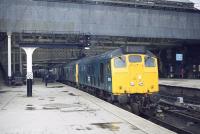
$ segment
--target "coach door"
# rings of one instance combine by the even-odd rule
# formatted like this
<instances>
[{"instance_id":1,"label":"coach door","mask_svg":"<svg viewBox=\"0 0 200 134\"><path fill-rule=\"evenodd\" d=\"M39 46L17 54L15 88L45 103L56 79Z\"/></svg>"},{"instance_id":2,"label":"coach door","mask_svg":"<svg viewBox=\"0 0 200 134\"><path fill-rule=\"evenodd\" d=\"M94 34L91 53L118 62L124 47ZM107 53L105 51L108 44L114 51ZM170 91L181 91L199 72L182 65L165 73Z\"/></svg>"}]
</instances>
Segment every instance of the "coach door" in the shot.
<instances>
[{"instance_id":1,"label":"coach door","mask_svg":"<svg viewBox=\"0 0 200 134\"><path fill-rule=\"evenodd\" d=\"M103 89L104 89L104 75L105 77L104 64L102 63L100 63L100 88Z\"/></svg>"}]
</instances>

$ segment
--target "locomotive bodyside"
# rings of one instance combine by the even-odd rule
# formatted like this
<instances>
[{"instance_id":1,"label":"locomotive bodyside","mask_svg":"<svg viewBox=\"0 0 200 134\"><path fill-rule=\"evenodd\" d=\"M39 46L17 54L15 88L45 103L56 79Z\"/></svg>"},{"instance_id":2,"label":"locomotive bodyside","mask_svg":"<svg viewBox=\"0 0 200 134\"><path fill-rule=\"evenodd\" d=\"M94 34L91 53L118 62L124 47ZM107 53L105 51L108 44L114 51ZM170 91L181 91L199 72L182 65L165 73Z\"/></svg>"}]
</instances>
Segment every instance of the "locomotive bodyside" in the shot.
<instances>
[{"instance_id":1,"label":"locomotive bodyside","mask_svg":"<svg viewBox=\"0 0 200 134\"><path fill-rule=\"evenodd\" d=\"M111 81L110 83L107 79L111 77L111 73L108 69L107 67L109 63L109 59L96 57L92 57L88 59L84 59L80 61L79 60L78 67L78 84L81 86L86 86L91 87L95 89L101 90L112 93L111 86Z\"/></svg>"}]
</instances>

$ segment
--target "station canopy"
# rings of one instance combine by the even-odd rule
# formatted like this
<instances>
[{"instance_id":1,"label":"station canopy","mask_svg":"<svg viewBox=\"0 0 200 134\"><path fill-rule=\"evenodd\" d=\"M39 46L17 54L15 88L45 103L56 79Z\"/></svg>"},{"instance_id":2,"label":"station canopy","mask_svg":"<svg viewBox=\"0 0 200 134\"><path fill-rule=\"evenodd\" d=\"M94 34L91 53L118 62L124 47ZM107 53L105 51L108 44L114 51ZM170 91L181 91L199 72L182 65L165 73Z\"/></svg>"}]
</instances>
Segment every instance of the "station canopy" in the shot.
<instances>
[{"instance_id":1,"label":"station canopy","mask_svg":"<svg viewBox=\"0 0 200 134\"><path fill-rule=\"evenodd\" d=\"M185 3L195 4L192 1L194 0L33 0L36 1L41 1L56 2L71 2L84 3L91 2L100 3L104 2L102 3L108 3L106 2L111 3L136 3L151 4L162 4L175 3L173 4L178 3L183 3L187 4Z\"/></svg>"},{"instance_id":2,"label":"station canopy","mask_svg":"<svg viewBox=\"0 0 200 134\"><path fill-rule=\"evenodd\" d=\"M164 0L167 1L177 2L188 3L194 3L189 0Z\"/></svg>"}]
</instances>

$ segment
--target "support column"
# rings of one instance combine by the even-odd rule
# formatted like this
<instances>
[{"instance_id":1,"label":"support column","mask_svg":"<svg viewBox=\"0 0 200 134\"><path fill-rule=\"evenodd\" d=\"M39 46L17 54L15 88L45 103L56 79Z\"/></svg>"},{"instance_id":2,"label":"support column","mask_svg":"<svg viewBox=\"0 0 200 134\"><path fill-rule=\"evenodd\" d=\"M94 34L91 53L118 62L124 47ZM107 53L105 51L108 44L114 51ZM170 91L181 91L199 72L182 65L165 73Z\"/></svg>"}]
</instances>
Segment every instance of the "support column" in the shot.
<instances>
[{"instance_id":1,"label":"support column","mask_svg":"<svg viewBox=\"0 0 200 134\"><path fill-rule=\"evenodd\" d=\"M8 84L11 85L11 33L9 33L7 34L8 38Z\"/></svg>"},{"instance_id":2,"label":"support column","mask_svg":"<svg viewBox=\"0 0 200 134\"><path fill-rule=\"evenodd\" d=\"M32 66L32 55L33 53L36 48L37 47L23 47L24 51L25 50L27 58L27 77L26 75L27 79L27 97L32 97L32 81L33 77Z\"/></svg>"},{"instance_id":3,"label":"support column","mask_svg":"<svg viewBox=\"0 0 200 134\"><path fill-rule=\"evenodd\" d=\"M20 70L19 68L21 75L22 73L22 63L23 65L22 60L22 56L21 52L22 54L22 49L20 47L19 52L19 66Z\"/></svg>"}]
</instances>

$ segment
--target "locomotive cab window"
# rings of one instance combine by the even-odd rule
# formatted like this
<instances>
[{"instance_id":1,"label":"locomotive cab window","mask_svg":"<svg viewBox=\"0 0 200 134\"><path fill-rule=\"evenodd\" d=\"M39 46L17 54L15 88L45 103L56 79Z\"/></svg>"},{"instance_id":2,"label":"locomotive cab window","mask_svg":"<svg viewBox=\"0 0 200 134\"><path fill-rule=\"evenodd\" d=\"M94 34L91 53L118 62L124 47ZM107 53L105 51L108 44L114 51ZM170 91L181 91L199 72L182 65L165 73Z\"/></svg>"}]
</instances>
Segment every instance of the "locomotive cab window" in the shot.
<instances>
[{"instance_id":1,"label":"locomotive cab window","mask_svg":"<svg viewBox=\"0 0 200 134\"><path fill-rule=\"evenodd\" d=\"M114 66L117 68L124 68L126 65L126 60L125 56L121 56L114 59Z\"/></svg>"},{"instance_id":2,"label":"locomotive cab window","mask_svg":"<svg viewBox=\"0 0 200 134\"><path fill-rule=\"evenodd\" d=\"M156 66L155 59L151 57L147 56L145 56L145 67L155 67Z\"/></svg>"},{"instance_id":3,"label":"locomotive cab window","mask_svg":"<svg viewBox=\"0 0 200 134\"><path fill-rule=\"evenodd\" d=\"M130 55L129 58L129 62L134 63L142 62L142 60L141 56L137 55Z\"/></svg>"}]
</instances>

